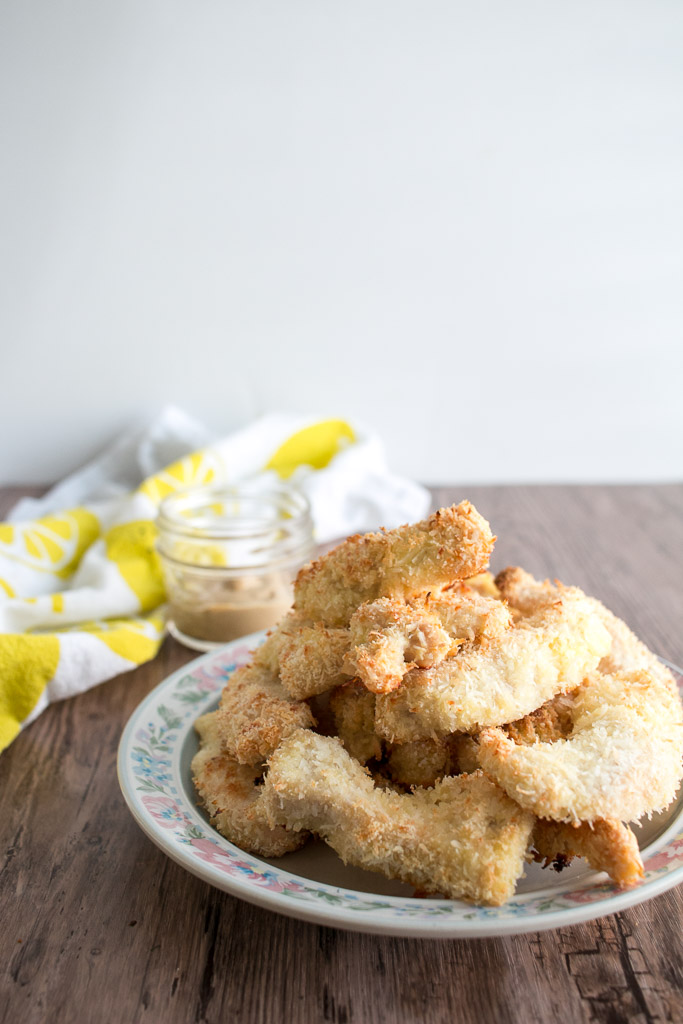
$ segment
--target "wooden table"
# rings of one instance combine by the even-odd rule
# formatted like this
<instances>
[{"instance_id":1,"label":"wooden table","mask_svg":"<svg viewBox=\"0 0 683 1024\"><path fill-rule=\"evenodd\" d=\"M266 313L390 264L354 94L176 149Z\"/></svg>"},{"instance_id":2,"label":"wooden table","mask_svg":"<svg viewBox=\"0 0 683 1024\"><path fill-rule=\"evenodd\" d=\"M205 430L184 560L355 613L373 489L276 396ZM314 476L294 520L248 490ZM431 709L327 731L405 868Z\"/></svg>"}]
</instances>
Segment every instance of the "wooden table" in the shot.
<instances>
[{"instance_id":1,"label":"wooden table","mask_svg":"<svg viewBox=\"0 0 683 1024\"><path fill-rule=\"evenodd\" d=\"M155 661L48 710L0 756L0 824L4 862L0 878L3 972L0 1020L9 1024L37 1022L243 1022L459 1022L651 1022L683 1020L681 915L683 890L679 888L624 913L558 931L500 939L439 941L381 938L320 927L279 916L212 889L170 861L138 830L119 793L115 768L117 745L126 720L146 692L194 655L168 639ZM627 620L653 649L675 662L683 664L683 486L515 487L444 487L434 490L435 506L469 496L500 535L493 565L522 564L535 574L556 576L594 593ZM5 510L18 495L6 488L2 495Z\"/></svg>"}]
</instances>

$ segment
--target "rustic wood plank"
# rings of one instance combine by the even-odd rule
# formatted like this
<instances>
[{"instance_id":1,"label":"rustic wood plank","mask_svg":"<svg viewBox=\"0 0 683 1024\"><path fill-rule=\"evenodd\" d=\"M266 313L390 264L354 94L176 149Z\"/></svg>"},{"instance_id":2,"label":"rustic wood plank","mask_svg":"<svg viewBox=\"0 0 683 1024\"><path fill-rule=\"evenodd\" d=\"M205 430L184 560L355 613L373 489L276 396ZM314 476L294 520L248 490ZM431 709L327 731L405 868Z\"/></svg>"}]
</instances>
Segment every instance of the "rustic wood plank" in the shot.
<instances>
[{"instance_id":1,"label":"rustic wood plank","mask_svg":"<svg viewBox=\"0 0 683 1024\"><path fill-rule=\"evenodd\" d=\"M119 793L115 772L116 747L125 721L145 693L194 655L168 639L155 661L72 700L49 708L0 758L0 903L3 925L0 947L8 971L0 987L0 1022L105 1021L109 1024L235 1020L248 1024L284 1020L297 1024L313 1022L468 1022L627 1021L683 1021L682 928L683 895L680 888L622 914L560 931L479 941L436 941L380 938L309 925L243 903L202 883L166 858L136 827ZM683 543L683 486L629 487L458 487L434 489L435 506L469 496L499 532L494 567L521 563L536 574L556 576L587 588L629 621L655 650L683 663L683 594L679 585ZM0 490L0 515L26 488Z\"/></svg>"}]
</instances>

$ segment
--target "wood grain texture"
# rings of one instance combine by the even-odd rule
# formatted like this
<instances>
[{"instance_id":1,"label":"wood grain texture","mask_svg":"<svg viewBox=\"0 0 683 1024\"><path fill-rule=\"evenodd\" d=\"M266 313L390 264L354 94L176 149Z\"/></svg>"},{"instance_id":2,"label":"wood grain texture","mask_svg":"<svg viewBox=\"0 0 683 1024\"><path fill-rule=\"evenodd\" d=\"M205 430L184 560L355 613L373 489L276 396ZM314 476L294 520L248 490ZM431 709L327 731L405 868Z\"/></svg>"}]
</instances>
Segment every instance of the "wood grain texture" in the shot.
<instances>
[{"instance_id":1,"label":"wood grain texture","mask_svg":"<svg viewBox=\"0 0 683 1024\"><path fill-rule=\"evenodd\" d=\"M137 828L120 795L115 772L116 747L125 721L145 693L194 655L168 639L155 661L72 700L50 707L0 758L0 907L2 912L0 1022L105 1022L111 1024L239 1021L244 1023L383 1022L524 1022L654 1022L683 1020L682 889L675 890L625 913L559 931L501 939L436 941L381 938L343 932L283 918L212 889L168 860ZM470 497L499 534L494 567L520 563L536 574L555 576L593 592L629 622L652 648L683 664L683 591L680 584L683 543L683 486L633 487L464 487L435 489L435 506ZM6 508L19 494L6 489L2 497Z\"/></svg>"}]
</instances>

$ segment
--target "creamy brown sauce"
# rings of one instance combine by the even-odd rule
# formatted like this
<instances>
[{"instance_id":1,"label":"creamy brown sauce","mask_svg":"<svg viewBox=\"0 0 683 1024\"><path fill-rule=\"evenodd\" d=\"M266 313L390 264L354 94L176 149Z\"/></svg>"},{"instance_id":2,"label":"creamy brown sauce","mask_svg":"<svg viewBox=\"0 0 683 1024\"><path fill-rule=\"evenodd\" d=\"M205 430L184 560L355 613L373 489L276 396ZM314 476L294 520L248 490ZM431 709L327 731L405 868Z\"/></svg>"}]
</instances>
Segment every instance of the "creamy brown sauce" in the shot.
<instances>
[{"instance_id":1,"label":"creamy brown sauce","mask_svg":"<svg viewBox=\"0 0 683 1024\"><path fill-rule=\"evenodd\" d=\"M176 586L170 596L170 616L178 629L187 636L212 642L226 642L256 631L273 626L291 607L292 599L291 582L281 574L267 574L263 576L249 576L207 585L203 591L198 593L196 585L187 589Z\"/></svg>"}]
</instances>

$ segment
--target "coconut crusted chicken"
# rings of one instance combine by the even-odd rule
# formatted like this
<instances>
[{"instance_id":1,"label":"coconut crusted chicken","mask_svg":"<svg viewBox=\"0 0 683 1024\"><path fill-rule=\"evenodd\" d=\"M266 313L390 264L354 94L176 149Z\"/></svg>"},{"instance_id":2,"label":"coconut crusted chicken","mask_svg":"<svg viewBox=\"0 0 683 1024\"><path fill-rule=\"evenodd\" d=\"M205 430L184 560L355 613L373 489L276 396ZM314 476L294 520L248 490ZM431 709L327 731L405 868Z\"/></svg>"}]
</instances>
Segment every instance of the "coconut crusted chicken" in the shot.
<instances>
[{"instance_id":1,"label":"coconut crusted chicken","mask_svg":"<svg viewBox=\"0 0 683 1024\"><path fill-rule=\"evenodd\" d=\"M635 884L644 873L636 839L628 824L671 804L683 774L683 710L673 677L658 659L604 606L575 587L537 580L515 566L493 577L487 570L494 540L488 524L467 501L413 525L351 538L301 570L295 584L293 608L225 686L218 710L197 721L201 746L191 765L196 789L217 830L245 850L266 857L282 855L318 834L347 862L408 883L421 892L494 905L508 900L530 859L560 867L579 856L623 886Z\"/></svg>"}]
</instances>

